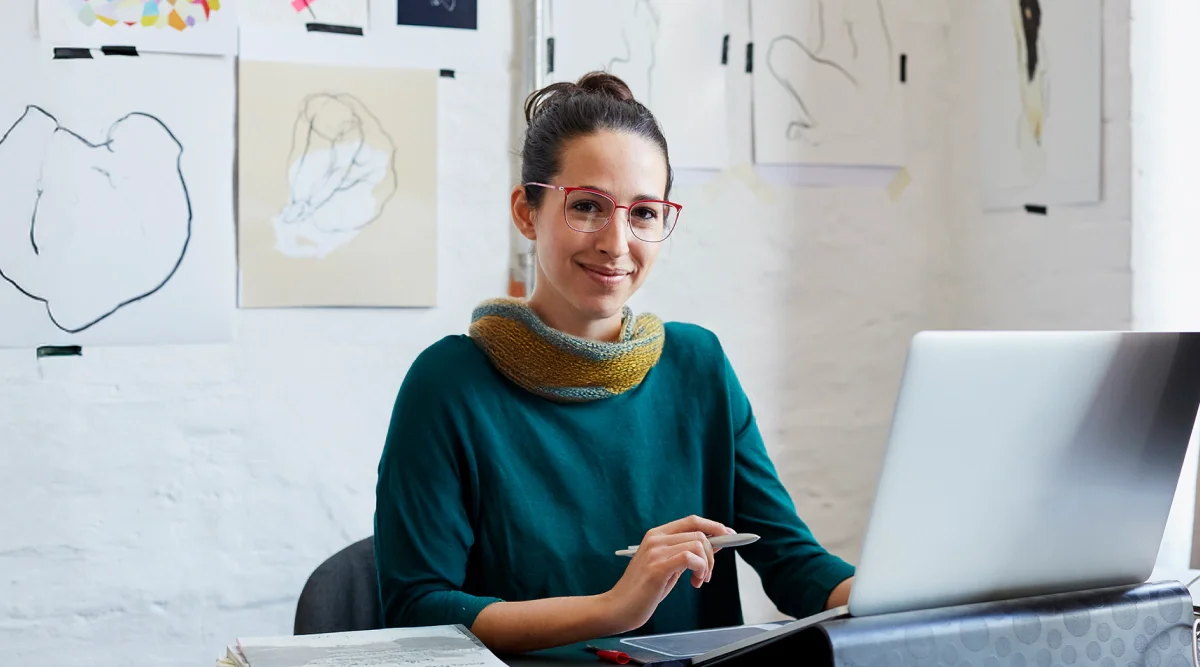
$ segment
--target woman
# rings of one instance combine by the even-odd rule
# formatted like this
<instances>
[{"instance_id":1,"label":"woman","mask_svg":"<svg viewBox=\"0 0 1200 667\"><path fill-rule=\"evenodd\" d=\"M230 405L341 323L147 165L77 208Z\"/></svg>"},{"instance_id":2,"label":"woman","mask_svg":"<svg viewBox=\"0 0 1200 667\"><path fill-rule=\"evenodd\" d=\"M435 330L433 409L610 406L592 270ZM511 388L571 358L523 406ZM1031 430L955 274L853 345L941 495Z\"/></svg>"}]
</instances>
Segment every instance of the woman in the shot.
<instances>
[{"instance_id":1,"label":"woman","mask_svg":"<svg viewBox=\"0 0 1200 667\"><path fill-rule=\"evenodd\" d=\"M759 542L738 550L762 576L767 593L781 610L798 618L847 602L853 567L822 549L800 518L768 458L750 406L715 335L699 327L633 315L625 304L646 279L681 207L667 201L672 181L665 138L652 115L617 77L593 72L576 83L556 83L532 95L526 103L527 130L523 150L523 183L511 192L513 222L535 245L538 285L528 301L498 300L484 303L474 312L468 336L448 336L422 353L408 372L398 395L379 469L375 543L384 619L388 627L461 623L498 653L524 652L627 632L652 633L735 625L742 621L733 552L714 553L708 537L736 531L759 534ZM634 542L640 547L631 560L613 554ZM689 572L691 586L675 586Z\"/></svg>"}]
</instances>

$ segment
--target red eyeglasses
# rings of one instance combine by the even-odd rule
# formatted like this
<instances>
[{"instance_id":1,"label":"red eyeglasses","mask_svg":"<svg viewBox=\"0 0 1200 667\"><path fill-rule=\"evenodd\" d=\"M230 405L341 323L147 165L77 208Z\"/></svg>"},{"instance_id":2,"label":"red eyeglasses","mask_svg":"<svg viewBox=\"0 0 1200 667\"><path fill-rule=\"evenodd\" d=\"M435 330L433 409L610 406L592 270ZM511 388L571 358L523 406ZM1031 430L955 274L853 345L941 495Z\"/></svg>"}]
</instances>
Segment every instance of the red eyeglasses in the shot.
<instances>
[{"instance_id":1,"label":"red eyeglasses","mask_svg":"<svg viewBox=\"0 0 1200 667\"><path fill-rule=\"evenodd\" d=\"M564 220L569 227L577 231L588 233L600 231L609 223L619 208L626 209L631 231L635 237L643 241L655 243L663 241L669 236L677 224L682 208L680 204L662 200L638 200L627 206L618 204L610 195L592 188L560 186L533 182L523 184L527 187L535 186L564 192Z\"/></svg>"}]
</instances>

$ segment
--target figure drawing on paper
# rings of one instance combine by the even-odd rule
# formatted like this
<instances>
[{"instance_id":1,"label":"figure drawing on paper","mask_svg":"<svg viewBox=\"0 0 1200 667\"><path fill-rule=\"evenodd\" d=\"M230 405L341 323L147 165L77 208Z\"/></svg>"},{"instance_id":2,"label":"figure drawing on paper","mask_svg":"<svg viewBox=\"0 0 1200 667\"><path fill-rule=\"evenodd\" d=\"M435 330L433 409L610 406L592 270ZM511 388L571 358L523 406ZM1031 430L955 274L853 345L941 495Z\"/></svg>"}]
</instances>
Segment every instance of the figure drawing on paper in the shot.
<instances>
[{"instance_id":1,"label":"figure drawing on paper","mask_svg":"<svg viewBox=\"0 0 1200 667\"><path fill-rule=\"evenodd\" d=\"M291 149L288 161L289 199L281 211L272 218L277 250L286 256L323 258L353 239L367 226L378 219L397 190L398 180L395 164L396 146L375 115L356 97L346 94L319 93L306 96L294 125Z\"/></svg>"},{"instance_id":2,"label":"figure drawing on paper","mask_svg":"<svg viewBox=\"0 0 1200 667\"><path fill-rule=\"evenodd\" d=\"M169 28L179 32L209 22L212 13L221 9L221 0L66 0L78 21L86 26L99 25L113 27L139 26L149 28Z\"/></svg>"},{"instance_id":3,"label":"figure drawing on paper","mask_svg":"<svg viewBox=\"0 0 1200 667\"><path fill-rule=\"evenodd\" d=\"M641 100L646 106L653 106L653 77L656 60L656 52L661 20L660 15L651 0L634 0L632 18L622 26L621 36L624 52L610 58L605 69L609 72L625 80L635 94L635 98Z\"/></svg>"},{"instance_id":4,"label":"figure drawing on paper","mask_svg":"<svg viewBox=\"0 0 1200 667\"><path fill-rule=\"evenodd\" d=\"M0 162L14 178L0 185L0 276L26 297L43 303L52 324L66 333L79 333L112 316L124 307L155 294L172 279L185 257L192 234L192 207L182 169L183 146L169 128L157 117L141 112L128 113L109 126L104 140L96 144L61 124L46 109L31 105L0 139Z\"/></svg>"},{"instance_id":5,"label":"figure drawing on paper","mask_svg":"<svg viewBox=\"0 0 1200 667\"><path fill-rule=\"evenodd\" d=\"M803 142L816 148L842 137L859 136L869 133L883 115L896 111L877 104L878 100L887 99L891 87L895 85L895 51L883 0L847 0L840 2L813 0L809 5L809 30L803 35L781 34L768 41L765 62L771 76L795 103L787 125L778 129L786 140Z\"/></svg>"},{"instance_id":6,"label":"figure drawing on paper","mask_svg":"<svg viewBox=\"0 0 1200 667\"><path fill-rule=\"evenodd\" d=\"M621 0L613 3L612 12L621 17L619 40L614 33L611 40L606 43L611 49L589 51L586 58L595 58L584 66L583 71L602 70L620 77L630 88L635 98L649 107L653 107L653 79L661 21L661 10L655 7L655 0ZM549 8L550 23L554 26L554 2ZM569 79L577 77L575 72L563 74ZM558 0L569 3L573 0Z\"/></svg>"},{"instance_id":7,"label":"figure drawing on paper","mask_svg":"<svg viewBox=\"0 0 1200 667\"><path fill-rule=\"evenodd\" d=\"M1049 84L1045 50L1045 39L1042 21L1042 9L1040 0L1010 0L1017 58L1021 114L1017 120L1017 147L1021 155L1023 168L1026 176L1033 180L1040 178L1045 168L1043 149L1044 130L1049 111Z\"/></svg>"}]
</instances>

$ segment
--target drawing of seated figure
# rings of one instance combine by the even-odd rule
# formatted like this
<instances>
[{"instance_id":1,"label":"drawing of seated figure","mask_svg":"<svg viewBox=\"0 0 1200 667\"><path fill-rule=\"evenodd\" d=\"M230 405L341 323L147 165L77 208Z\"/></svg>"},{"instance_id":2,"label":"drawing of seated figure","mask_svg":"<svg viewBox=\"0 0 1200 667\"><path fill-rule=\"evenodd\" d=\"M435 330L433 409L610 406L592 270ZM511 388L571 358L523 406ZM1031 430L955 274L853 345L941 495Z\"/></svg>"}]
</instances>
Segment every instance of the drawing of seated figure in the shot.
<instances>
[{"instance_id":1,"label":"drawing of seated figure","mask_svg":"<svg viewBox=\"0 0 1200 667\"><path fill-rule=\"evenodd\" d=\"M859 136L869 131L883 114L899 112L877 103L887 97L899 74L890 31L881 0L796 0L806 4L806 32L798 34L782 34L772 39L767 46L766 61L770 74L795 102L791 119L783 132L787 140L805 142L813 146L820 146L839 137Z\"/></svg>"},{"instance_id":2,"label":"drawing of seated figure","mask_svg":"<svg viewBox=\"0 0 1200 667\"><path fill-rule=\"evenodd\" d=\"M315 94L307 97L295 124L289 166L289 201L272 220L276 236L276 249L286 256L323 258L353 239L367 226L377 219L398 188L394 163L395 146L378 121L360 101L350 95Z\"/></svg>"},{"instance_id":3,"label":"drawing of seated figure","mask_svg":"<svg viewBox=\"0 0 1200 667\"><path fill-rule=\"evenodd\" d=\"M71 334L87 329L120 309L158 291L169 281L182 261L191 236L191 205L180 167L183 147L160 119L134 112L116 121L96 143L63 126L45 110L31 105L0 140L0 171L9 175L0 187L0 275L25 296L43 302L53 324Z\"/></svg>"}]
</instances>

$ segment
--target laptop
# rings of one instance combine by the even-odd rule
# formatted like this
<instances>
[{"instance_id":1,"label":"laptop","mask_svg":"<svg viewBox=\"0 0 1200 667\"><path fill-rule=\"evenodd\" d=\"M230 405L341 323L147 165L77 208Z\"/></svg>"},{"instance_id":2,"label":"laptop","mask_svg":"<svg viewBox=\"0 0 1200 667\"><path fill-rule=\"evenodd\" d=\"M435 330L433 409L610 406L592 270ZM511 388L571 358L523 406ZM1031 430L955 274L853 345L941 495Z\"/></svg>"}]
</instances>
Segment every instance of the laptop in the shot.
<instances>
[{"instance_id":1,"label":"laptop","mask_svg":"<svg viewBox=\"0 0 1200 667\"><path fill-rule=\"evenodd\" d=\"M839 616L866 616L1146 582L1151 575L1200 404L1200 333L1122 332L922 332L911 341L849 605L789 623L622 639L647 664L704 665ZM743 631L723 643L719 632ZM688 653L688 635L701 650Z\"/></svg>"}]
</instances>

